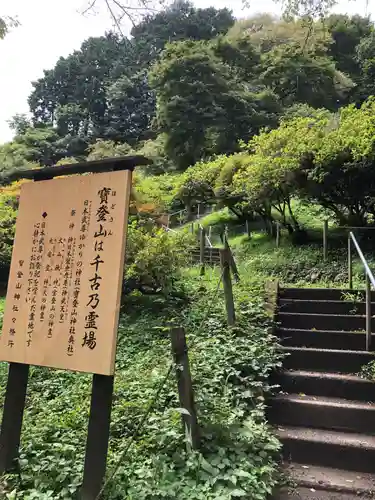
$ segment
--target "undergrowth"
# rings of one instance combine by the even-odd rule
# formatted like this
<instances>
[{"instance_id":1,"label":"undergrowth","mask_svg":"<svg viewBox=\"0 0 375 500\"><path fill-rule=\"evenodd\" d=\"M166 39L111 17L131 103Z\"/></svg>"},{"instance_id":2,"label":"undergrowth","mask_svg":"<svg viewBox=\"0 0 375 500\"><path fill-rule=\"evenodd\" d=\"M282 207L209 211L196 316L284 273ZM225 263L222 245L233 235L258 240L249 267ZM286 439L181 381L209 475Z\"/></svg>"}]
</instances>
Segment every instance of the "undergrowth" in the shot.
<instances>
[{"instance_id":1,"label":"undergrowth","mask_svg":"<svg viewBox=\"0 0 375 500\"><path fill-rule=\"evenodd\" d=\"M263 280L260 275L242 275L242 282L235 286L237 317L236 327L228 329L225 319L222 291L215 295L218 274L210 270L204 278L199 277L196 269L185 272L184 285L189 292L190 304L159 298L150 298L133 295L127 298L121 318L119 333L108 467L109 472L118 464L118 472L106 489L103 498L109 500L228 500L232 498L265 500L278 480L277 461L280 445L267 426L264 416L264 398L272 389L268 382L268 375L280 362L277 346L269 330L269 321L263 309ZM22 437L20 460L20 474L4 476L2 484L3 493L8 500L77 499L82 475L90 396L91 376L72 372L32 367ZM153 411L125 457L118 463L121 455L171 362L168 326L171 322L186 328L198 418L202 436L202 444L199 452L186 451L186 444L182 429L174 371ZM2 363L0 373L0 396L3 401L7 367Z\"/></svg>"}]
</instances>

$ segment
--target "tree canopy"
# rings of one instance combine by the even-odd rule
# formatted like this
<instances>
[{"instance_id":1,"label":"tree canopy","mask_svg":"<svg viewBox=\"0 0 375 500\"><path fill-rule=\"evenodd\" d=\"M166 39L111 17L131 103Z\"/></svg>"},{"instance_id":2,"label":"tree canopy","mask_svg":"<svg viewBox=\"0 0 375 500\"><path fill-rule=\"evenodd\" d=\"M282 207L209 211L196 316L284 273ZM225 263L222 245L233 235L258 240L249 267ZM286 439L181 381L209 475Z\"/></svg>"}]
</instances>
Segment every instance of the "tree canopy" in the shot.
<instances>
[{"instance_id":1,"label":"tree canopy","mask_svg":"<svg viewBox=\"0 0 375 500\"><path fill-rule=\"evenodd\" d=\"M306 155L314 155L313 135L322 123L340 123L340 134L344 134L344 114L364 113L363 103L370 106L375 71L374 28L368 17L331 15L321 19L286 17L280 20L266 13L236 22L229 9L197 8L187 1L178 1L156 12L150 11L135 23L129 37L112 32L86 40L79 50L59 59L54 68L46 69L43 77L34 82L29 101L31 116L17 115L9 122L16 135L11 142L0 146L1 169L39 164L43 165L136 152L152 157L155 165L144 169L145 175L159 176L168 172L182 172L182 178L174 178L173 197L168 199L163 187L158 204L147 189L153 204L168 207L175 203L190 206L204 198L228 206L241 217L254 211L255 201L268 196L268 206L262 205L262 215L269 218L276 209L285 223L292 217L287 203L298 181L298 192L323 203L320 178L328 178L332 165L328 159L313 165L295 153L282 165L278 147L286 141L302 148ZM330 136L328 149L349 147ZM281 188L274 189L272 182L284 174L288 176ZM192 165L200 171L198 180L192 177ZM344 163L359 161L351 153ZM339 212L345 219L348 208L346 204ZM342 157L337 154L337 168L342 169ZM305 140L310 141L310 151L305 151ZM300 173L290 173L291 163ZM213 181L212 171L220 172ZM293 144L296 137L302 142Z\"/></svg>"}]
</instances>

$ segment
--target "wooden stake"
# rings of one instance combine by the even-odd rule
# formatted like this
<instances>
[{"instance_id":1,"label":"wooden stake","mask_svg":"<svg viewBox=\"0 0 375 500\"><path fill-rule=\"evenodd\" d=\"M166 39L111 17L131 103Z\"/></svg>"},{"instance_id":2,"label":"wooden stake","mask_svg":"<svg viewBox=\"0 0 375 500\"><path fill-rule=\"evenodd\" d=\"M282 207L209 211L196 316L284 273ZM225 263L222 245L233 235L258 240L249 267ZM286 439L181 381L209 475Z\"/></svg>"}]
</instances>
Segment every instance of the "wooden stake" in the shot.
<instances>
[{"instance_id":1,"label":"wooden stake","mask_svg":"<svg viewBox=\"0 0 375 500\"><path fill-rule=\"evenodd\" d=\"M235 311L233 294L232 283L230 272L230 251L227 247L223 249L220 249L220 259L221 267L223 274L223 283L225 300L227 316L227 321L229 326L235 325Z\"/></svg>"},{"instance_id":2,"label":"wooden stake","mask_svg":"<svg viewBox=\"0 0 375 500\"><path fill-rule=\"evenodd\" d=\"M251 238L251 234L249 222L247 219L245 223L246 233L249 239Z\"/></svg>"},{"instance_id":3,"label":"wooden stake","mask_svg":"<svg viewBox=\"0 0 375 500\"><path fill-rule=\"evenodd\" d=\"M200 233L200 263L201 267L200 274L202 277L205 273L205 244L206 232L204 228L202 226Z\"/></svg>"},{"instance_id":4,"label":"wooden stake","mask_svg":"<svg viewBox=\"0 0 375 500\"><path fill-rule=\"evenodd\" d=\"M323 260L325 261L327 260L328 250L328 220L326 220L324 221L323 230Z\"/></svg>"},{"instance_id":5,"label":"wooden stake","mask_svg":"<svg viewBox=\"0 0 375 500\"><path fill-rule=\"evenodd\" d=\"M278 222L276 222L276 248L279 248L280 244L280 223Z\"/></svg>"},{"instance_id":6,"label":"wooden stake","mask_svg":"<svg viewBox=\"0 0 375 500\"><path fill-rule=\"evenodd\" d=\"M176 374L180 405L182 412L181 416L183 428L187 439L188 449L189 445L194 449L198 449L200 441L199 434L199 430L197 418L189 363L185 332L183 328L171 328L170 333L172 348L172 352L176 366Z\"/></svg>"},{"instance_id":7,"label":"wooden stake","mask_svg":"<svg viewBox=\"0 0 375 500\"><path fill-rule=\"evenodd\" d=\"M29 372L29 365L16 363L10 363L9 366L8 378L6 390L0 438L0 474L11 471L17 468L17 463L24 410Z\"/></svg>"},{"instance_id":8,"label":"wooden stake","mask_svg":"<svg viewBox=\"0 0 375 500\"><path fill-rule=\"evenodd\" d=\"M348 275L349 285L349 289L353 289L353 268L352 253L351 238L349 233L348 238Z\"/></svg>"}]
</instances>

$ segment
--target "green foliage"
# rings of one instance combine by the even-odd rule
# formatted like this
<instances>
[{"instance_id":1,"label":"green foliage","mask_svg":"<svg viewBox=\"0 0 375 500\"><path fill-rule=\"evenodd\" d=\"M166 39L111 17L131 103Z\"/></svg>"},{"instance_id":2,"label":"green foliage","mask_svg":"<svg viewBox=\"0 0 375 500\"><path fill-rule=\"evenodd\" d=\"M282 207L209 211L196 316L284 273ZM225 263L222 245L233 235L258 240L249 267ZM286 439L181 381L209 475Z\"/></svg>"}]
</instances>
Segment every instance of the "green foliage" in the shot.
<instances>
[{"instance_id":1,"label":"green foliage","mask_svg":"<svg viewBox=\"0 0 375 500\"><path fill-rule=\"evenodd\" d=\"M229 331L223 314L224 304L223 292L215 293L218 275L200 279L194 271L190 277L186 272L185 283L191 300L187 305L164 299L128 297L124 305L125 314L121 319L118 343L109 458L109 472L114 467L132 435L172 360L166 326L169 321L177 321L186 329L198 417L202 435L201 452L187 453L181 427L177 391L173 372L153 411L127 454L121 461L119 471L105 492L105 500L176 500L212 500L248 497L257 500L266 500L277 481L277 459L280 446L264 421L264 397L272 390L267 381L270 371L280 363L273 337L268 333L268 320L263 311L262 278L253 276L235 288L238 317L237 327ZM53 498L57 500L77 498L82 472L90 393L90 377L86 375L42 368L32 368L23 428L20 461L22 480L17 475L3 477L2 488L18 500ZM4 397L6 372L4 368L0 372L0 398Z\"/></svg>"},{"instance_id":2,"label":"green foliage","mask_svg":"<svg viewBox=\"0 0 375 500\"><path fill-rule=\"evenodd\" d=\"M247 140L262 127L276 124L279 108L276 97L267 90L252 91L236 75L250 70L243 62L244 55L237 47L243 47L234 40L232 48L229 41L223 41L213 43L184 41L167 46L162 55L160 60L153 68L150 74L150 82L157 95L157 126L167 135L166 151L181 170L210 155L231 152L238 150L238 139ZM236 59L231 61L234 67L230 67L225 61L229 54L237 53ZM247 64L251 67L253 63L247 59ZM235 71L236 62L239 66Z\"/></svg>"},{"instance_id":3,"label":"green foliage","mask_svg":"<svg viewBox=\"0 0 375 500\"><path fill-rule=\"evenodd\" d=\"M354 86L350 80L337 73L334 63L324 54L308 53L295 42L274 48L264 56L262 62L263 70L261 76L261 81L272 89L282 100L285 106L289 106L295 103L305 103L315 108L322 107L329 109L337 109L341 101L345 101L345 95Z\"/></svg>"},{"instance_id":4,"label":"green foliage","mask_svg":"<svg viewBox=\"0 0 375 500\"><path fill-rule=\"evenodd\" d=\"M0 18L0 39L3 39L5 36L7 32L7 25L4 19L2 18Z\"/></svg>"},{"instance_id":5,"label":"green foliage","mask_svg":"<svg viewBox=\"0 0 375 500\"><path fill-rule=\"evenodd\" d=\"M359 104L373 94L373 27L368 18L332 15L324 22L317 18L277 18L264 14L236 22L227 9L200 9L183 0L166 7L160 12L149 15L133 27L131 39L112 34L86 40L80 48L67 57L61 57L53 69L46 70L42 78L33 83L33 91L29 98L33 127L25 116L16 115L10 124L17 134L14 141L0 147L0 158L3 169L26 166L28 161L50 166L65 157L86 158L97 141L112 141L119 147L129 145L133 150L149 154L156 162L146 170L154 175L177 169L183 170L196 163L219 154L239 153L239 140L247 142L257 133L277 126L283 110L290 116L311 116L310 107L323 107L333 110L348 102Z\"/></svg>"},{"instance_id":6,"label":"green foliage","mask_svg":"<svg viewBox=\"0 0 375 500\"><path fill-rule=\"evenodd\" d=\"M83 43L80 49L75 51L67 57L61 57L53 69L45 71L43 77L33 83L33 90L29 98L29 102L34 124L55 125L60 138L64 139L72 155L79 156L85 155L87 147L98 139L110 140L127 143L133 146L140 141L153 139L155 134L151 127L155 112L155 95L148 85L147 70L151 63L156 60L167 42L183 39L207 40L225 32L235 20L227 9L198 9L188 2L183 1L166 8L161 12L147 16L140 23L133 27L132 38L121 37L113 33L108 33L103 37L90 38Z\"/></svg>"},{"instance_id":7,"label":"green foliage","mask_svg":"<svg viewBox=\"0 0 375 500\"><path fill-rule=\"evenodd\" d=\"M358 63L357 56L358 46L374 31L373 24L368 17L362 17L357 15L350 17L340 14L332 14L324 21L333 40L329 48L329 53L336 62L337 69L347 74L359 84L361 69Z\"/></svg>"},{"instance_id":8,"label":"green foliage","mask_svg":"<svg viewBox=\"0 0 375 500\"><path fill-rule=\"evenodd\" d=\"M15 224L17 215L18 203L18 196L4 191L0 195L0 270L6 269L9 266L11 257L15 232ZM4 281L4 275L0 278Z\"/></svg>"},{"instance_id":9,"label":"green foliage","mask_svg":"<svg viewBox=\"0 0 375 500\"><path fill-rule=\"evenodd\" d=\"M375 102L371 98L358 109L353 105L342 109L338 117L330 125L313 157L304 165L305 175L302 182L303 189L310 199L315 199L324 207L330 209L341 224L360 225L365 225L374 214L374 200L373 196L375 179L373 173L374 156L375 152L374 143L375 122L374 117Z\"/></svg>"},{"instance_id":10,"label":"green foliage","mask_svg":"<svg viewBox=\"0 0 375 500\"><path fill-rule=\"evenodd\" d=\"M141 143L137 153L145 156L153 161L152 165L148 166L144 169L147 173L154 174L160 174L175 170L174 163L166 156L165 146L167 139L166 134L160 134L154 139L150 139L145 141Z\"/></svg>"},{"instance_id":11,"label":"green foliage","mask_svg":"<svg viewBox=\"0 0 375 500\"><path fill-rule=\"evenodd\" d=\"M16 27L19 25L19 21L16 18L7 16L0 16L0 40L2 40L7 34L12 27Z\"/></svg>"},{"instance_id":12,"label":"green foliage","mask_svg":"<svg viewBox=\"0 0 375 500\"><path fill-rule=\"evenodd\" d=\"M375 362L371 362L363 366L359 374L362 378L373 381L375 381Z\"/></svg>"},{"instance_id":13,"label":"green foliage","mask_svg":"<svg viewBox=\"0 0 375 500\"><path fill-rule=\"evenodd\" d=\"M15 129L22 132L14 137L13 141L0 145L0 169L5 170L15 168L23 168L33 164L52 165L62 158L68 156L67 147L53 128L49 127L35 127L27 126L22 116L18 117L16 116L13 120L12 124Z\"/></svg>"},{"instance_id":14,"label":"green foliage","mask_svg":"<svg viewBox=\"0 0 375 500\"><path fill-rule=\"evenodd\" d=\"M191 239L192 237L182 232L170 233L156 227L153 222L141 222L134 221L129 225L128 232L128 236L126 260L126 272L124 286L124 290L128 293L138 290L144 293L162 293L166 295L175 290L175 286L179 276L179 271L183 266L187 264L189 248L191 248L195 242Z\"/></svg>"},{"instance_id":15,"label":"green foliage","mask_svg":"<svg viewBox=\"0 0 375 500\"><path fill-rule=\"evenodd\" d=\"M88 161L93 160L98 160L106 158L124 156L133 153L131 146L125 143L120 144L113 141L108 140L104 140L98 139L93 145L89 147L89 153L87 159Z\"/></svg>"},{"instance_id":16,"label":"green foliage","mask_svg":"<svg viewBox=\"0 0 375 500\"><path fill-rule=\"evenodd\" d=\"M209 40L217 36L226 32L234 22L234 18L228 9L216 9L212 7L203 9L194 7L192 3L188 1L183 0L174 3L163 11L154 15L149 15L140 23L133 28L131 33L137 43L140 59L144 65L148 64L156 60L166 45L172 41L189 40Z\"/></svg>"},{"instance_id":17,"label":"green foliage","mask_svg":"<svg viewBox=\"0 0 375 500\"><path fill-rule=\"evenodd\" d=\"M239 19L228 32L228 37L248 36L251 41L261 54L265 54L273 49L294 43L296 43L305 49L306 52L317 51L324 52L330 44L330 37L325 28L320 22L311 23L311 19L285 18L280 18L268 13L261 13L246 19Z\"/></svg>"},{"instance_id":18,"label":"green foliage","mask_svg":"<svg viewBox=\"0 0 375 500\"><path fill-rule=\"evenodd\" d=\"M141 206L147 204L152 205L155 213L165 213L170 211L173 207L176 195L176 192L180 183L180 175L172 173L168 174L149 176L151 175L137 175L137 172L135 176L134 186L137 201Z\"/></svg>"}]
</instances>

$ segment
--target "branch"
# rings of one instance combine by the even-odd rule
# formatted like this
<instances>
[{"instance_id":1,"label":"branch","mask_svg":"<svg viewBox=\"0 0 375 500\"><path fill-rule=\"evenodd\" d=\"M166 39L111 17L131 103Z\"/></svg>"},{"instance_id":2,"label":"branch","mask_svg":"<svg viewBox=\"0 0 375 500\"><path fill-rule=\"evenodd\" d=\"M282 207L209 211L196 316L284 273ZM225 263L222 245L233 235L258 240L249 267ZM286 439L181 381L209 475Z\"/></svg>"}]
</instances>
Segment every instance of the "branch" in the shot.
<instances>
[{"instance_id":1,"label":"branch","mask_svg":"<svg viewBox=\"0 0 375 500\"><path fill-rule=\"evenodd\" d=\"M82 15L84 15L88 13L88 12L94 8L97 0L93 0L88 6L82 13Z\"/></svg>"},{"instance_id":2,"label":"branch","mask_svg":"<svg viewBox=\"0 0 375 500\"><path fill-rule=\"evenodd\" d=\"M87 6L81 13L83 15L87 14L95 8L103 5L110 15L114 25L123 38L124 36L121 26L121 22L125 16L131 23L134 28L140 17L141 18L148 13L154 13L159 12L160 9L154 7L158 1L164 8L166 3L161 0L128 0L128 3L125 3L121 0L91 0Z\"/></svg>"},{"instance_id":3,"label":"branch","mask_svg":"<svg viewBox=\"0 0 375 500\"><path fill-rule=\"evenodd\" d=\"M124 38L124 35L121 28L119 21L115 15L110 5L109 0L105 0L105 2L113 20L122 37ZM132 20L131 20L132 23L134 27L134 24Z\"/></svg>"}]
</instances>

